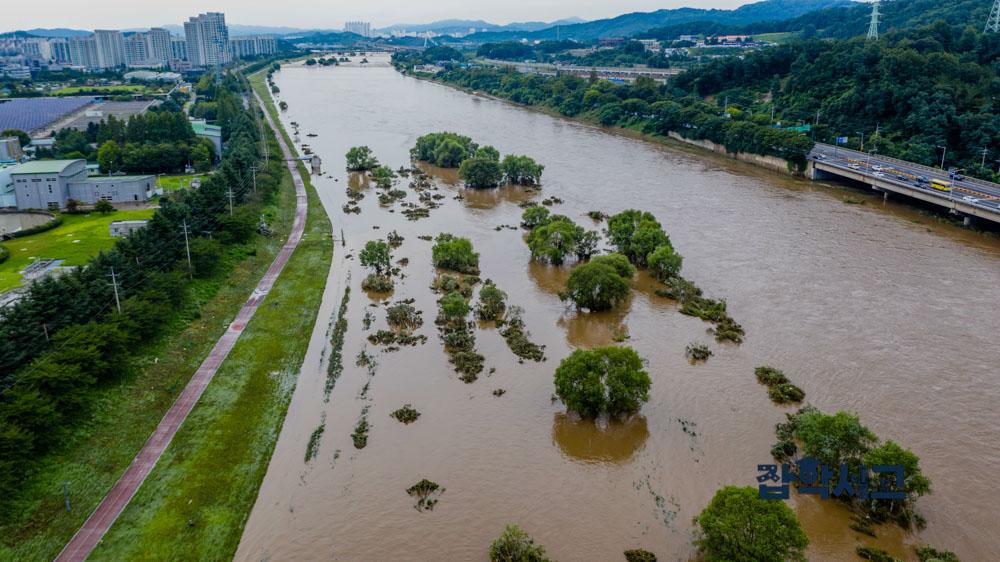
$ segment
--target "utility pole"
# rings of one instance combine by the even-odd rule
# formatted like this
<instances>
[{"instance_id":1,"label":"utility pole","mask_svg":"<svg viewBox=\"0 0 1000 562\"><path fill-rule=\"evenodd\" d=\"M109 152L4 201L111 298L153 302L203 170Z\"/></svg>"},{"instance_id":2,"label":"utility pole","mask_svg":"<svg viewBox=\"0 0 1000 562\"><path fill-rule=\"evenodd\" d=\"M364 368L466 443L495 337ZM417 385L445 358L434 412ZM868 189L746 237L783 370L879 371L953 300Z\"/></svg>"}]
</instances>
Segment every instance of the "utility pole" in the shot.
<instances>
[{"instance_id":1,"label":"utility pole","mask_svg":"<svg viewBox=\"0 0 1000 562\"><path fill-rule=\"evenodd\" d=\"M182 223L182 228L185 242L186 254L189 270L193 268L191 260L188 233L189 235L189 228L187 224L186 225L186 218Z\"/></svg>"},{"instance_id":2,"label":"utility pole","mask_svg":"<svg viewBox=\"0 0 1000 562\"><path fill-rule=\"evenodd\" d=\"M254 164L250 166L250 170L252 174L253 184L253 191L256 195L257 190L256 173L258 170L256 164Z\"/></svg>"},{"instance_id":3,"label":"utility pole","mask_svg":"<svg viewBox=\"0 0 1000 562\"><path fill-rule=\"evenodd\" d=\"M981 167L985 167L985 160L988 153L988 148L984 146L984 147L981 152L982 154L982 158Z\"/></svg>"},{"instance_id":4,"label":"utility pole","mask_svg":"<svg viewBox=\"0 0 1000 562\"><path fill-rule=\"evenodd\" d=\"M120 315L122 312L119 295L117 282L116 275L112 266L110 272L110 276L112 280L112 285L114 289L114 293L117 310Z\"/></svg>"},{"instance_id":5,"label":"utility pole","mask_svg":"<svg viewBox=\"0 0 1000 562\"><path fill-rule=\"evenodd\" d=\"M943 146L937 146L937 148L941 148L943 150L942 155L940 169L944 170L946 151L947 153L947 146L945 145Z\"/></svg>"},{"instance_id":6,"label":"utility pole","mask_svg":"<svg viewBox=\"0 0 1000 562\"><path fill-rule=\"evenodd\" d=\"M878 40L879 36L879 27L881 15L880 10L880 0L874 0L872 3L872 8L869 27L867 35L867 40Z\"/></svg>"},{"instance_id":7,"label":"utility pole","mask_svg":"<svg viewBox=\"0 0 1000 562\"><path fill-rule=\"evenodd\" d=\"M46 341L49 342L50 338L47 329L47 324L43 323L42 324L43 331Z\"/></svg>"},{"instance_id":8,"label":"utility pole","mask_svg":"<svg viewBox=\"0 0 1000 562\"><path fill-rule=\"evenodd\" d=\"M229 201L229 206L230 214L232 217L233 213L233 199L234 195L231 187L229 188L228 188L226 193L228 197Z\"/></svg>"}]
</instances>

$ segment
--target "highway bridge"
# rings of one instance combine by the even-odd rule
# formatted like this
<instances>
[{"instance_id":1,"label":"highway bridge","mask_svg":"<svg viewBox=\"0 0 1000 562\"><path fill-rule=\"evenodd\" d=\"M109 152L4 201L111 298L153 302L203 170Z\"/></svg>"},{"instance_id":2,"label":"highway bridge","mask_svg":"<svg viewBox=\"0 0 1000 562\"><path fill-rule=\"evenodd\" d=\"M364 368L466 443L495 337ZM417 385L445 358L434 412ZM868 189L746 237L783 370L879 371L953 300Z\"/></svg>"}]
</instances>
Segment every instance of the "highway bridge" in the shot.
<instances>
[{"instance_id":1,"label":"highway bridge","mask_svg":"<svg viewBox=\"0 0 1000 562\"><path fill-rule=\"evenodd\" d=\"M863 183L884 194L895 193L918 199L949 210L953 214L963 217L965 224L972 224L977 218L1000 224L1000 184L955 175L947 171L875 154L846 149L842 147L817 143L810 155L810 173L812 180L830 177L840 177ZM950 190L937 189L931 185L935 179L950 184Z\"/></svg>"}]
</instances>

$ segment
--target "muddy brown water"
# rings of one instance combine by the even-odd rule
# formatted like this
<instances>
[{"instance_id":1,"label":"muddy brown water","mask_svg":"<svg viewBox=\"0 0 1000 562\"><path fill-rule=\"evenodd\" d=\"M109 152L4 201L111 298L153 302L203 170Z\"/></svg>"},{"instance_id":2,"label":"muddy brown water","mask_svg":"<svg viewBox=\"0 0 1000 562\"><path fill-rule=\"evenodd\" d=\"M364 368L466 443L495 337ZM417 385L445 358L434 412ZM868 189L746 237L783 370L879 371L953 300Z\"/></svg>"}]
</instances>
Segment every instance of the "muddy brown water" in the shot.
<instances>
[{"instance_id":1,"label":"muddy brown water","mask_svg":"<svg viewBox=\"0 0 1000 562\"><path fill-rule=\"evenodd\" d=\"M811 540L810 560L853 560L855 545L870 544L912 560L911 545L926 542L955 551L966 560L989 560L1000 548L993 471L1000 460L1000 347L1000 244L994 239L963 231L894 204L867 197L864 205L846 205L841 199L857 193L783 177L681 147L654 144L401 76L383 65L364 68L285 67L274 76L289 107L282 120L299 122L301 137L324 159L325 175L313 179L340 238L317 328L269 469L237 553L238 560L485 560L488 546L508 522L520 524L558 560L621 560L623 549L643 547L670 561L694 557L692 519L723 484L755 485L756 464L769 462L774 426L790 410L772 405L752 368L765 363L784 369L822 411L853 410L882 438L895 440L916 451L935 491L918 503L929 524L919 535L884 526L877 541L849 530L849 514L837 504L805 496L791 500ZM519 223L521 200L565 199L551 208L595 229L586 211L637 208L655 213L684 257L684 273L713 296L724 298L748 335L741 346L715 344L702 321L679 314L674 304L654 295L655 283L640 276L626 305L602 315L576 314L556 297L568 270L532 263L521 231L495 228ZM353 145L367 145L393 169L408 163L408 151L421 133L452 129L507 153L530 154L546 166L541 194L514 188L472 192L460 187L452 172L435 174L442 206L418 222L379 206L372 186L343 172L345 152ZM520 364L493 327L476 328L477 346L495 372L467 385L451 370L436 332L430 243L417 238L449 231L473 239L483 271L522 308L533 340L546 346L547 362ZM647 361L653 384L650 401L627 423L582 422L551 399L553 369L572 349L610 343L621 334ZM364 242L395 230L406 238L393 257L410 259L390 299L414 298L425 319L426 344L385 354L364 340L370 332L385 326L385 308L359 289L364 272L354 257ZM347 283L352 285L342 374L327 404L323 398L329 327ZM446 487L434 511L419 513L404 490L424 477ZM683 357L686 344L705 342L716 352L705 364L692 365ZM365 406L371 426L367 448L355 450L350 436ZM365 193L360 216L342 213L348 185ZM315 461L304 462L307 441L324 416L326 426ZM417 423L402 425L388 414L408 402L422 413ZM354 357L364 348L376 354L375 376L355 365ZM377 316L368 333L361 329L366 310Z\"/></svg>"}]
</instances>

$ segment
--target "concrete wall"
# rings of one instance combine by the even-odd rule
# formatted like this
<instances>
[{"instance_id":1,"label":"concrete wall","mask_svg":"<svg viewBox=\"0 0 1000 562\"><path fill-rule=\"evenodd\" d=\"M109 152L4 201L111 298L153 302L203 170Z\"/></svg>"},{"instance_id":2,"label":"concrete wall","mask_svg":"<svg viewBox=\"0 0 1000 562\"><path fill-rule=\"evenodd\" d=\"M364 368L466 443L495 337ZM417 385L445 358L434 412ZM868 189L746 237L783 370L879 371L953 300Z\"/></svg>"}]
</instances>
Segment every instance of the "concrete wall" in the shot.
<instances>
[{"instance_id":1,"label":"concrete wall","mask_svg":"<svg viewBox=\"0 0 1000 562\"><path fill-rule=\"evenodd\" d=\"M19 209L46 209L52 206L59 208L63 207L66 199L66 183L57 172L49 174L41 174L19 175L14 176L14 186L16 202Z\"/></svg>"},{"instance_id":2,"label":"concrete wall","mask_svg":"<svg viewBox=\"0 0 1000 562\"><path fill-rule=\"evenodd\" d=\"M139 177L125 177L118 179L113 177L91 178L69 184L69 197L77 200L84 204L93 204L102 199L106 199L112 202L142 202L147 200L147 192L155 189L155 176L141 176Z\"/></svg>"},{"instance_id":3,"label":"concrete wall","mask_svg":"<svg viewBox=\"0 0 1000 562\"><path fill-rule=\"evenodd\" d=\"M800 176L804 173L790 171L789 166L789 162L785 159L773 156L748 153L731 153L726 150L725 146L717 144L708 140L687 139L675 132L671 132L667 135L673 139L683 143L695 146L721 154L737 160L749 163L769 169L780 173Z\"/></svg>"}]
</instances>

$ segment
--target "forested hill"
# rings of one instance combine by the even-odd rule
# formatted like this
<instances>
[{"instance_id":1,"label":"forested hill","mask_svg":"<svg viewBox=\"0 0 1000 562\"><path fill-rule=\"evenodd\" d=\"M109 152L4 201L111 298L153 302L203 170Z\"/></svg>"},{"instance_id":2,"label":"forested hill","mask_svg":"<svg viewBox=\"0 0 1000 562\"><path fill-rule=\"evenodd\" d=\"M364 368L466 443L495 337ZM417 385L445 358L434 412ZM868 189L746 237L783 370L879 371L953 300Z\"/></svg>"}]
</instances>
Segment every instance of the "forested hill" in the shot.
<instances>
[{"instance_id":1,"label":"forested hill","mask_svg":"<svg viewBox=\"0 0 1000 562\"><path fill-rule=\"evenodd\" d=\"M672 41L682 34L755 34L779 32L790 32L799 34L803 38L819 37L826 38L848 38L866 34L869 26L871 7L866 3L855 3L851 5L827 7L789 18L785 16L769 21L760 21L738 25L715 21L704 21L673 24L648 30L641 36ZM880 28L883 33L895 30L911 29L940 21L955 25L972 25L975 29L983 30L992 2L980 0L953 0L945 3L935 0L896 0L882 3L882 24Z\"/></svg>"},{"instance_id":2,"label":"forested hill","mask_svg":"<svg viewBox=\"0 0 1000 562\"><path fill-rule=\"evenodd\" d=\"M842 6L851 4L850 0L765 0L732 10L690 8L666 9L649 12L640 12L625 14L612 18L571 25L563 25L534 32L481 33L470 35L467 39L477 42L493 42L525 38L529 40L564 39L574 39L580 41L590 41L604 37L626 37L645 32L653 28L692 22L708 21L732 25L743 25L756 22L788 19L833 6Z\"/></svg>"},{"instance_id":3,"label":"forested hill","mask_svg":"<svg viewBox=\"0 0 1000 562\"><path fill-rule=\"evenodd\" d=\"M845 40L814 40L797 42L736 57L720 59L678 77L672 84L680 92L695 93L721 104L728 100L730 111L769 113L773 104L777 119L787 123L813 123L819 115L816 139L829 141L838 136L850 136L852 145L858 145L862 131L865 135L865 149L930 165L940 162L942 146L948 146L947 164L967 168L971 174L988 179L999 179L996 174L981 166L983 147L987 149L986 166L995 169L1000 143L1000 83L997 70L1000 59L1000 34L985 34L970 25L950 25L942 21L931 25L886 33L877 41L867 41L862 37Z\"/></svg>"}]
</instances>

